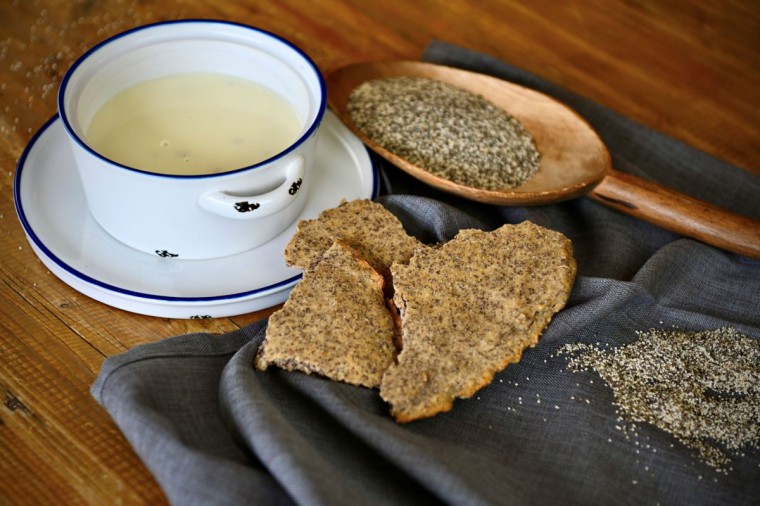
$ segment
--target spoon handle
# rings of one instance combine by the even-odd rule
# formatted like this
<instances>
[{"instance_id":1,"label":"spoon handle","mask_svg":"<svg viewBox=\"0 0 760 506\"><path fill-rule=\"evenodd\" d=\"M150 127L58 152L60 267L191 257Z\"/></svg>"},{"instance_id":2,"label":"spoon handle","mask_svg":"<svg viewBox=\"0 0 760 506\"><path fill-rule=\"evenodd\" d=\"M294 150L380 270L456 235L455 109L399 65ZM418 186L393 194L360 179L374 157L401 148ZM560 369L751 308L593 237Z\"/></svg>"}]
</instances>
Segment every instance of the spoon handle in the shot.
<instances>
[{"instance_id":1,"label":"spoon handle","mask_svg":"<svg viewBox=\"0 0 760 506\"><path fill-rule=\"evenodd\" d=\"M682 235L699 240L707 244L752 258L760 259L760 222L677 192L655 183L613 169L587 196L617 210Z\"/></svg>"}]
</instances>

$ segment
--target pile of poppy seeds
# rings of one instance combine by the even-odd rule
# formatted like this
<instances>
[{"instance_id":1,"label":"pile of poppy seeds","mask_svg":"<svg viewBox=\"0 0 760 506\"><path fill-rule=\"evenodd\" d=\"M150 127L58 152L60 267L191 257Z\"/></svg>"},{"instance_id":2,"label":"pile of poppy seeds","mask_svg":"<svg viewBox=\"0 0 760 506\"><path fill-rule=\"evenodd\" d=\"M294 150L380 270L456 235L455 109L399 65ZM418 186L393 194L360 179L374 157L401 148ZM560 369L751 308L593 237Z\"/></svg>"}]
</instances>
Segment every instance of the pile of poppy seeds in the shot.
<instances>
[{"instance_id":1,"label":"pile of poppy seeds","mask_svg":"<svg viewBox=\"0 0 760 506\"><path fill-rule=\"evenodd\" d=\"M750 338L729 327L706 331L652 330L637 333L638 339L630 344L608 350L581 343L569 344L559 350L559 354L568 355L568 368L573 371L595 370L612 390L620 416L628 423L646 422L669 433L686 446L696 451L703 462L725 473L733 456L743 456L746 449L760 447L760 340Z\"/></svg>"},{"instance_id":2,"label":"pile of poppy seeds","mask_svg":"<svg viewBox=\"0 0 760 506\"><path fill-rule=\"evenodd\" d=\"M347 107L352 121L365 135L378 145L437 176L458 184L480 189L495 190L518 187L534 175L539 167L539 154L531 135L519 121L481 96L440 81L416 77L391 77L367 81L355 89L350 95Z\"/></svg>"}]
</instances>

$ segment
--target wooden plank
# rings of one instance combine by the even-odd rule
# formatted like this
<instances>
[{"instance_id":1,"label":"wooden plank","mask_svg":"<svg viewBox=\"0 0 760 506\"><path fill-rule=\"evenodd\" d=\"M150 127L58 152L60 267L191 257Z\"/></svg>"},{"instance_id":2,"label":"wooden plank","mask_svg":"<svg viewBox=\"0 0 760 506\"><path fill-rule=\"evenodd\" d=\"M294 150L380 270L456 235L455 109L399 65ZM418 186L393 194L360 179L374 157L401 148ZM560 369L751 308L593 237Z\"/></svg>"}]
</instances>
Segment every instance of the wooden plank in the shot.
<instances>
[{"instance_id":1,"label":"wooden plank","mask_svg":"<svg viewBox=\"0 0 760 506\"><path fill-rule=\"evenodd\" d=\"M0 365L0 388L4 402L0 412L0 439L5 450L3 459L12 472L0 474L0 490L15 488L23 493L15 496L33 499L38 504L46 504L51 496L64 498L63 503L75 503L82 499L92 504L103 504L120 499L127 503L145 500L158 500L160 495L146 470L106 413L88 393L92 377L82 374L81 361L72 350L65 350L60 346L46 348L41 345L56 343L56 336L30 318L17 318L9 326L7 320L0 329L0 347L2 354ZM8 303L7 297L2 297L0 303Z\"/></svg>"}]
</instances>

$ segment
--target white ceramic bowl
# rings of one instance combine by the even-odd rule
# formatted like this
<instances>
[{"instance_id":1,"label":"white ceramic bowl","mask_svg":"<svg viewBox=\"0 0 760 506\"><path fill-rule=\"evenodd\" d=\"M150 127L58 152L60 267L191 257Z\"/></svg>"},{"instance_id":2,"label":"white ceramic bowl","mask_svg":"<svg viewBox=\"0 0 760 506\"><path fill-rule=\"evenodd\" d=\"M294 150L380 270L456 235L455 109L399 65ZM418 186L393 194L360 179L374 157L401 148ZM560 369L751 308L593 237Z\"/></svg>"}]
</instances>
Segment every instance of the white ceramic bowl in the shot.
<instances>
[{"instance_id":1,"label":"white ceramic bowl","mask_svg":"<svg viewBox=\"0 0 760 506\"><path fill-rule=\"evenodd\" d=\"M118 240L143 252L168 258L199 259L227 256L257 247L283 232L301 212L310 187L310 170L313 164L318 131L326 106L325 85L319 70L307 55L286 40L260 29L233 23L208 20L181 20L144 26L122 33L95 46L76 61L64 77L58 95L59 114L70 140L90 211L101 227ZM291 103L303 126L299 138L283 151L259 163L227 172L202 175L168 175L126 166L104 157L87 144L85 133L94 115L105 102L124 89L145 81L182 73L219 73L253 81L276 91Z\"/></svg>"}]
</instances>

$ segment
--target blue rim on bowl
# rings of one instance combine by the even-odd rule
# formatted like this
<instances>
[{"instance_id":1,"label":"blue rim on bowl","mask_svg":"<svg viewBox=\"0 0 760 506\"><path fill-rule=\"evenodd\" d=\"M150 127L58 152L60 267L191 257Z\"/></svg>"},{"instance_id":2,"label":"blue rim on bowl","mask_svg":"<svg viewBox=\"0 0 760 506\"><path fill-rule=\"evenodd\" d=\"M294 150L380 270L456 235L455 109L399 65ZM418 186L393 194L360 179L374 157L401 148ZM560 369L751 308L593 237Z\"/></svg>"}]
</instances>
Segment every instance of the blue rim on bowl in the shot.
<instances>
[{"instance_id":1,"label":"blue rim on bowl","mask_svg":"<svg viewBox=\"0 0 760 506\"><path fill-rule=\"evenodd\" d=\"M322 73L310 57L291 42L266 30L235 22L206 19L184 19L160 22L144 25L127 30L104 40L92 47L77 59L68 70L62 79L57 98L58 110L64 127L72 138L82 147L93 155L109 163L124 169L152 176L169 178L184 179L214 178L257 168L287 155L299 146L315 132L322 122L326 108L326 85ZM122 38L138 32L152 30L166 26L177 25L181 24L199 24L223 26L229 26L252 31L265 36L273 38L289 47L300 56L310 65L318 81L320 92L320 101L319 108L311 124L299 138L286 149L269 158L252 165L220 173L188 175L167 174L145 171L119 163L104 157L90 148L77 134L65 113L64 98L71 77L76 69L89 57L107 45Z\"/></svg>"}]
</instances>

